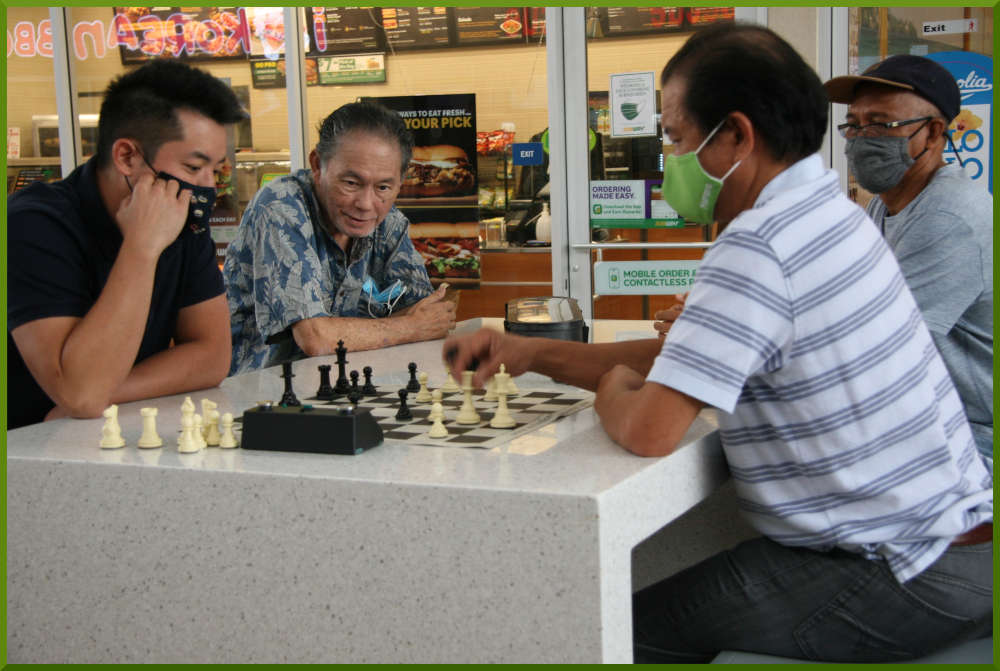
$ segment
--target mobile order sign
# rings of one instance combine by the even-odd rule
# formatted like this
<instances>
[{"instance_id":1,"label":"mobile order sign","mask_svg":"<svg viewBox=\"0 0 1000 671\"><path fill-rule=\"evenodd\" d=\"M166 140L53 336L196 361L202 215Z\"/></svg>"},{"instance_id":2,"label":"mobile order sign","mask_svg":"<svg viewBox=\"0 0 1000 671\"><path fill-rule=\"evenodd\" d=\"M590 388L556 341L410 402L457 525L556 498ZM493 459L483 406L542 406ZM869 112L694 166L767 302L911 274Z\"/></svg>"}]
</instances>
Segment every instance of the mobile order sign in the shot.
<instances>
[{"instance_id":1,"label":"mobile order sign","mask_svg":"<svg viewBox=\"0 0 1000 671\"><path fill-rule=\"evenodd\" d=\"M595 294L602 295L647 294L653 295L685 293L692 288L699 261L687 260L664 260L662 261L604 261L594 263L593 270L594 274Z\"/></svg>"}]
</instances>

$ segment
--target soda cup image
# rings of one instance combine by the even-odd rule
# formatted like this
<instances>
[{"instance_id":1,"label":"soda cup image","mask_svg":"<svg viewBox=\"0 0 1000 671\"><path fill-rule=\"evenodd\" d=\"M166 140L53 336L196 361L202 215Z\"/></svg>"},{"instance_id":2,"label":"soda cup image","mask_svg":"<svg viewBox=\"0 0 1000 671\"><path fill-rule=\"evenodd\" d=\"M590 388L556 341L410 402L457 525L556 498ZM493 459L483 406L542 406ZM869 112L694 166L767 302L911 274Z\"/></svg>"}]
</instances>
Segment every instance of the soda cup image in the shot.
<instances>
[{"instance_id":1,"label":"soda cup image","mask_svg":"<svg viewBox=\"0 0 1000 671\"><path fill-rule=\"evenodd\" d=\"M619 269L616 267L611 267L608 272L609 274L609 287L613 289L620 288L620 280Z\"/></svg>"}]
</instances>

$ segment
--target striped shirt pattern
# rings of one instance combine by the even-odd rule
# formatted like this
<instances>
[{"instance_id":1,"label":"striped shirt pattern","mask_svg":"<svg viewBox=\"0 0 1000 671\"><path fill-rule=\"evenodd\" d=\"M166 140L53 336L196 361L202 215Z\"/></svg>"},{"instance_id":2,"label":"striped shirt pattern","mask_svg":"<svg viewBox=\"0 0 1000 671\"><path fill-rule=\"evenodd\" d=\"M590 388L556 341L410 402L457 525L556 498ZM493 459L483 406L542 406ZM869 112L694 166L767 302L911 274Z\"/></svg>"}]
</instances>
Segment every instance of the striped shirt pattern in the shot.
<instances>
[{"instance_id":1,"label":"striped shirt pattern","mask_svg":"<svg viewBox=\"0 0 1000 671\"><path fill-rule=\"evenodd\" d=\"M959 399L891 252L866 214L841 193L836 173L825 170L816 154L786 169L765 187L753 208L732 221L703 259L684 310L669 333L647 379L675 389L720 409L720 437L736 486L741 509L760 532L782 544L825 550L837 547L886 561L900 583L918 574L946 550L953 537L992 517L992 482L978 454Z\"/></svg>"},{"instance_id":2,"label":"striped shirt pattern","mask_svg":"<svg viewBox=\"0 0 1000 671\"><path fill-rule=\"evenodd\" d=\"M317 317L388 317L389 307L371 300L362 290L365 279L370 276L380 291L399 280L408 288L394 308L400 310L429 295L433 290L422 259L409 240L409 220L394 207L369 236L353 240L348 257L328 232L316 195L310 169L276 178L259 190L244 213L234 241L228 244L224 272L231 315L232 347L231 375L273 365L287 360L304 358L304 354L291 338L271 345L265 339L283 331L299 320Z\"/></svg>"}]
</instances>

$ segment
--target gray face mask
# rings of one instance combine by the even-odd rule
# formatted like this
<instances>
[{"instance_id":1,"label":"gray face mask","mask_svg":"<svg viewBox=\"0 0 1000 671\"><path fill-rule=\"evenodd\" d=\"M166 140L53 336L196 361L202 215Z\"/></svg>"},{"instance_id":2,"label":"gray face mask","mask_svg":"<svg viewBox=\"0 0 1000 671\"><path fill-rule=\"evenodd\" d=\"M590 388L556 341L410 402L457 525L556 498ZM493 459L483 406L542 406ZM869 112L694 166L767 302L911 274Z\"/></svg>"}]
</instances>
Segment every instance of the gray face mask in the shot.
<instances>
[{"instance_id":1,"label":"gray face mask","mask_svg":"<svg viewBox=\"0 0 1000 671\"><path fill-rule=\"evenodd\" d=\"M850 170L861 186L868 191L877 194L882 193L896 186L915 160L909 154L909 137L857 137L848 139L845 152Z\"/></svg>"}]
</instances>

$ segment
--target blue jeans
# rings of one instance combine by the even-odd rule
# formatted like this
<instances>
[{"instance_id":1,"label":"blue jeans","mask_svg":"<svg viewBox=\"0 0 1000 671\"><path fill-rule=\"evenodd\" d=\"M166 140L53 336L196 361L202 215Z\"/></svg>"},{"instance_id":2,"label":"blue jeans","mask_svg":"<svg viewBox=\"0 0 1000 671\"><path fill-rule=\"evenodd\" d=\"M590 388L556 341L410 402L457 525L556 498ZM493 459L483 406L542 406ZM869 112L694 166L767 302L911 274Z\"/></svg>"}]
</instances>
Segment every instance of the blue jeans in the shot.
<instances>
[{"instance_id":1,"label":"blue jeans","mask_svg":"<svg viewBox=\"0 0 1000 671\"><path fill-rule=\"evenodd\" d=\"M991 543L952 547L923 573L900 585L884 563L841 550L824 553L802 548L785 547L766 538L757 538L712 557L633 595L634 650L636 663L707 662L724 649L827 662L899 662L919 657L956 642L987 636L991 633L993 560Z\"/></svg>"}]
</instances>

